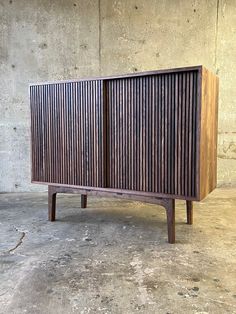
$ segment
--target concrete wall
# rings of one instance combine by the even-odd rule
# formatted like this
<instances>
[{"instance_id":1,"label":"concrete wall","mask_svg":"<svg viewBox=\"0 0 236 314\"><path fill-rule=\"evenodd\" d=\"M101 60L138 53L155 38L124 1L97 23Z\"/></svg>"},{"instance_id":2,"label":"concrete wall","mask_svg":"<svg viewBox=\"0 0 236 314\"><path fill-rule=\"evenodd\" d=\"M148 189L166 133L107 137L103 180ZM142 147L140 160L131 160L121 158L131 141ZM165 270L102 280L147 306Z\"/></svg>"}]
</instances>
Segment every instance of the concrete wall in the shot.
<instances>
[{"instance_id":1,"label":"concrete wall","mask_svg":"<svg viewBox=\"0 0 236 314\"><path fill-rule=\"evenodd\" d=\"M0 0L0 166L0 191L22 191L46 189L30 184L30 148L28 83L35 81L54 80L123 73L173 67L202 64L220 76L219 131L218 168L218 185L236 185L236 27L236 0L84 0L27 0Z\"/></svg>"}]
</instances>

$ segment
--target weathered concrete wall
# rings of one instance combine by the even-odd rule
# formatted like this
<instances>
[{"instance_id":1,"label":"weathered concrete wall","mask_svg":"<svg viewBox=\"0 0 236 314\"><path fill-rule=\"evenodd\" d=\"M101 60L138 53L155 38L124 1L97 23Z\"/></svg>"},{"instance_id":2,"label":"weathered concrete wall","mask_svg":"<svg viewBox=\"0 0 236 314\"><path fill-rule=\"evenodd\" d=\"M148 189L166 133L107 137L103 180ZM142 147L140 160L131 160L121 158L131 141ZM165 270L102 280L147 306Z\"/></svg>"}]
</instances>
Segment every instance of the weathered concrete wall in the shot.
<instances>
[{"instance_id":1,"label":"weathered concrete wall","mask_svg":"<svg viewBox=\"0 0 236 314\"><path fill-rule=\"evenodd\" d=\"M220 76L219 130L218 169L218 185L236 185L236 65L235 61L236 51L236 0L178 0L174 1L162 0L99 0L56 0L52 1L40 0L0 0L0 135L0 191L22 191L39 189L39 187L30 184L30 164L28 83L34 81L52 80L104 75L191 65L202 64Z\"/></svg>"},{"instance_id":2,"label":"weathered concrete wall","mask_svg":"<svg viewBox=\"0 0 236 314\"><path fill-rule=\"evenodd\" d=\"M99 12L98 1L65 1L11 0L0 0L0 10L1 14L0 21L1 40L0 45L0 143L0 191L25 191L45 188L30 184L30 134L29 130L30 124L30 117L28 95L28 82L69 78L99 74Z\"/></svg>"}]
</instances>

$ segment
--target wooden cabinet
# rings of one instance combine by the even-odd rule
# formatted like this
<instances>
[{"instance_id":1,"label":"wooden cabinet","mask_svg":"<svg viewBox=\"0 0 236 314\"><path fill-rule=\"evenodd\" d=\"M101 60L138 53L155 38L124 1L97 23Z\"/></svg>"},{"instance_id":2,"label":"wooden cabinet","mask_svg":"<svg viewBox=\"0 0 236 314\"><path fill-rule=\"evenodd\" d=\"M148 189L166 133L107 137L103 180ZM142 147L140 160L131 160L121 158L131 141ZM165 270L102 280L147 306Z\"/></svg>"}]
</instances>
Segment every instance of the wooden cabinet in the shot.
<instances>
[{"instance_id":1,"label":"wooden cabinet","mask_svg":"<svg viewBox=\"0 0 236 314\"><path fill-rule=\"evenodd\" d=\"M192 223L192 201L199 201L216 187L217 124L218 86L218 78L201 66L137 73L128 75L57 82L50 82L30 85L32 148L32 182L49 185L49 214L51 220L55 219L55 194L61 192L82 193L82 206L86 207L86 199L88 194L124 197L159 204L167 209L169 242L174 243L174 199L183 199L187 201L188 222Z\"/></svg>"}]
</instances>

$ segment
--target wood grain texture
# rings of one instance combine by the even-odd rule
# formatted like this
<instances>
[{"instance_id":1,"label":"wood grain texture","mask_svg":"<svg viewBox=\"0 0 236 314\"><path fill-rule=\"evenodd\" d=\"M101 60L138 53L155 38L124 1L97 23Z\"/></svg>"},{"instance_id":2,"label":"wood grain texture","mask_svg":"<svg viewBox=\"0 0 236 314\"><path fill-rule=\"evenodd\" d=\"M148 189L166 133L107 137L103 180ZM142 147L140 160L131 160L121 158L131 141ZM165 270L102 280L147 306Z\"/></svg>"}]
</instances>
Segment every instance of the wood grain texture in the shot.
<instances>
[{"instance_id":1,"label":"wood grain texture","mask_svg":"<svg viewBox=\"0 0 236 314\"><path fill-rule=\"evenodd\" d=\"M109 150L108 156L109 164L108 187L118 189L125 189L183 196L188 197L196 197L196 166L197 152L195 148L197 140L197 83L198 71L193 71L175 73L111 80L106 81L108 112L109 118L107 123L109 138L108 146Z\"/></svg>"},{"instance_id":2,"label":"wood grain texture","mask_svg":"<svg viewBox=\"0 0 236 314\"><path fill-rule=\"evenodd\" d=\"M187 220L187 224L192 225L193 223L193 205L192 201L186 201L186 206Z\"/></svg>"},{"instance_id":3,"label":"wood grain texture","mask_svg":"<svg viewBox=\"0 0 236 314\"><path fill-rule=\"evenodd\" d=\"M103 81L84 81L84 82L31 86L30 91L31 113L32 147L32 180L53 183L101 187L105 187L105 172L104 165L105 161L104 154L104 143L105 139L103 125L104 125L103 98Z\"/></svg>"},{"instance_id":4,"label":"wood grain texture","mask_svg":"<svg viewBox=\"0 0 236 314\"><path fill-rule=\"evenodd\" d=\"M186 68L155 71L112 77L45 84L31 84L30 89L32 147L32 182L52 185L84 188L133 195L191 200L202 200L216 185L217 100L218 94L218 79L202 67L198 66Z\"/></svg>"},{"instance_id":5,"label":"wood grain texture","mask_svg":"<svg viewBox=\"0 0 236 314\"><path fill-rule=\"evenodd\" d=\"M217 179L217 125L218 103L218 78L202 66L146 72L127 75L35 84L30 84L31 129L32 183L48 184L48 210L49 220L54 221L56 214L56 193L81 193L81 207L86 209L87 195L108 196L158 204L165 207L167 216L169 243L175 243L175 199L185 199L187 208L187 223L192 225L192 201L202 199L215 188Z\"/></svg>"},{"instance_id":6,"label":"wood grain texture","mask_svg":"<svg viewBox=\"0 0 236 314\"><path fill-rule=\"evenodd\" d=\"M202 82L201 105L201 118L200 145L200 194L199 198L200 200L204 198L216 187L217 181L217 140L218 118L218 104L219 82L218 77L213 74L209 71L203 67L202 70Z\"/></svg>"}]
</instances>

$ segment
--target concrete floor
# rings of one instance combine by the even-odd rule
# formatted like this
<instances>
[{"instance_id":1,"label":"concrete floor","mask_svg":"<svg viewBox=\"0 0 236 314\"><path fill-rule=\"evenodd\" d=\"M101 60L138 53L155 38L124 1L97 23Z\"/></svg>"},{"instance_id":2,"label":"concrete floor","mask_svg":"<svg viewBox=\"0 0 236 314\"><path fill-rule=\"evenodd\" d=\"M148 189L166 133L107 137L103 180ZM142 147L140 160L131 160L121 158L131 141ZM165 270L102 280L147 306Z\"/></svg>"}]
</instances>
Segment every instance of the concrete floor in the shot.
<instances>
[{"instance_id":1,"label":"concrete floor","mask_svg":"<svg viewBox=\"0 0 236 314\"><path fill-rule=\"evenodd\" d=\"M167 244L166 221L164 209L158 206L129 201L90 197L87 209L80 210L80 197L76 195L58 195L57 221L53 223L47 222L47 195L43 193L32 194L0 194L0 313L41 313L45 314L74 313L86 314L91 313L158 313L162 314L195 313L236 313L236 190L228 189L217 189L202 202L194 204L194 226L185 225L185 215L184 202L177 201L176 233L178 242L174 245Z\"/></svg>"}]
</instances>

